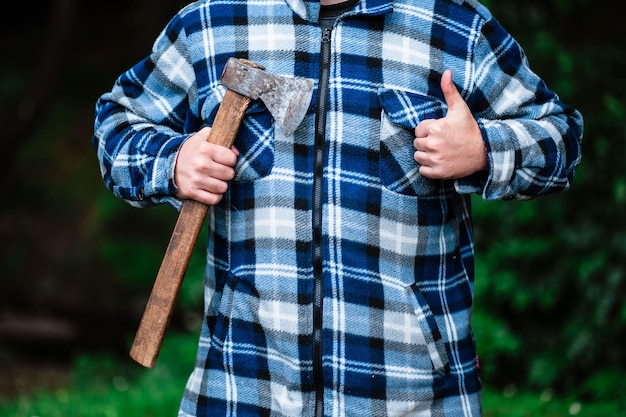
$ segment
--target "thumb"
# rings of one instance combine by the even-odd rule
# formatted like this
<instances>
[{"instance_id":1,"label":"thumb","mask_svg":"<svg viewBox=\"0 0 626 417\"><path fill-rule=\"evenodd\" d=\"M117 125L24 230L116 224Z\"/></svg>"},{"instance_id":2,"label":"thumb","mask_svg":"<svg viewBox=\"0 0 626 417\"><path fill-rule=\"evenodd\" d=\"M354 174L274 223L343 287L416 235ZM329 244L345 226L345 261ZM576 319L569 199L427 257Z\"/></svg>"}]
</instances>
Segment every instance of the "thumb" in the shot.
<instances>
[{"instance_id":1,"label":"thumb","mask_svg":"<svg viewBox=\"0 0 626 417\"><path fill-rule=\"evenodd\" d=\"M208 140L209 134L211 130L211 127L206 126L202 128L201 129L201 130L196 133L201 136L202 136L204 140Z\"/></svg>"},{"instance_id":2,"label":"thumb","mask_svg":"<svg viewBox=\"0 0 626 417\"><path fill-rule=\"evenodd\" d=\"M465 102L459 92L455 85L452 81L452 70L447 70L443 73L440 84L441 88L444 95L444 98L448 107L449 111L454 111L458 109L460 105L465 105Z\"/></svg>"}]
</instances>

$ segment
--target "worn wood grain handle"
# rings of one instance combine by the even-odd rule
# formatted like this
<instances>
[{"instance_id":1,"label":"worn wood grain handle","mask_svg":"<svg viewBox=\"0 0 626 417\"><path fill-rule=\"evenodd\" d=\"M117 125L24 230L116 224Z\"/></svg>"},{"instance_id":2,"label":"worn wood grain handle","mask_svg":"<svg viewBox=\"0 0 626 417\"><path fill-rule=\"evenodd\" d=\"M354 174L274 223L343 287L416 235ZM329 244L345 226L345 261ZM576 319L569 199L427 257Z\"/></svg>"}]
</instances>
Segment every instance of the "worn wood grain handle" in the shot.
<instances>
[{"instance_id":1,"label":"worn wood grain handle","mask_svg":"<svg viewBox=\"0 0 626 417\"><path fill-rule=\"evenodd\" d=\"M180 212L142 317L130 351L131 358L145 367L153 368L156 363L163 341L165 333L173 312L175 303L195 245L208 210L207 205L191 200L185 200ZM231 90L227 90L218 111L207 141L230 148L233 144L236 135L246 110L252 100Z\"/></svg>"}]
</instances>

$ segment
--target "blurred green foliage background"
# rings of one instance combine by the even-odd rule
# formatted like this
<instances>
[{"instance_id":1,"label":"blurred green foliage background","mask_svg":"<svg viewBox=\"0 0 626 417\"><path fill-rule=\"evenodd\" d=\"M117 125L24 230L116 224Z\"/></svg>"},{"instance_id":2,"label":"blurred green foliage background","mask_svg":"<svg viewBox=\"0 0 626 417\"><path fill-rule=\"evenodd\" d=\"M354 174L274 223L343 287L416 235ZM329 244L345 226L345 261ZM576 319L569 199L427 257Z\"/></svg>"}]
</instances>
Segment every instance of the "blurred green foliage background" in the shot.
<instances>
[{"instance_id":1,"label":"blurred green foliage background","mask_svg":"<svg viewBox=\"0 0 626 417\"><path fill-rule=\"evenodd\" d=\"M85 374L123 374L116 387L148 377L152 384L174 379L176 401L192 364L202 299L203 241L198 243L170 328L177 347L186 346L184 355L177 351L163 359L177 376L157 372L148 376L126 356L177 216L170 206L137 210L116 199L103 185L91 140L95 99L111 87L116 77L148 52L154 38L183 1L114 0L107 2L52 0L5 4L0 15L0 138L2 201L0 208L0 403L30 396L39 389L57 390L66 383L91 380ZM585 401L610 403L625 414L626 360L623 343L626 335L626 184L626 35L617 0L491 0L484 2L523 46L532 66L565 101L581 110L586 121L582 163L571 191L526 202L486 202L474 197L477 258L475 328L484 383L489 389L503 394L526 390ZM133 401L126 390L106 388L124 393L113 401ZM170 415L158 408L141 415ZM86 415L129 415L95 413Z\"/></svg>"}]
</instances>

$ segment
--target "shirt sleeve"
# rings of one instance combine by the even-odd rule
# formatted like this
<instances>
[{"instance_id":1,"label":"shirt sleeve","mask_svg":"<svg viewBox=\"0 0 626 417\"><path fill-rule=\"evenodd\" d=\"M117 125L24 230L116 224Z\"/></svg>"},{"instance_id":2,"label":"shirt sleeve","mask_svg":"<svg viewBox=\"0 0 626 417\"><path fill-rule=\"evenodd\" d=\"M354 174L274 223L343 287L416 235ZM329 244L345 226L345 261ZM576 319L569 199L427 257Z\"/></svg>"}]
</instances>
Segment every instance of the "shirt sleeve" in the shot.
<instances>
[{"instance_id":1,"label":"shirt sleeve","mask_svg":"<svg viewBox=\"0 0 626 417\"><path fill-rule=\"evenodd\" d=\"M101 96L96 103L96 117L92 141L96 149L102 176L107 187L117 196L138 207L167 203L179 208L182 203L175 195L174 168L179 149L189 135L185 130L185 124L190 112L189 103L193 102L196 89L193 69L186 46L185 34L175 17L158 38L150 55L123 74L117 79L111 91Z\"/></svg>"},{"instance_id":2,"label":"shirt sleeve","mask_svg":"<svg viewBox=\"0 0 626 417\"><path fill-rule=\"evenodd\" d=\"M468 100L468 104L476 118L482 133L488 158L489 168L488 173L474 175L456 182L457 190L463 193L478 192L486 199L528 199L538 196L568 189L571 185L574 173L581 160L581 144L583 132L583 119L578 111L564 104L529 67L524 51L496 20L492 18L484 23L474 49L474 88Z\"/></svg>"}]
</instances>

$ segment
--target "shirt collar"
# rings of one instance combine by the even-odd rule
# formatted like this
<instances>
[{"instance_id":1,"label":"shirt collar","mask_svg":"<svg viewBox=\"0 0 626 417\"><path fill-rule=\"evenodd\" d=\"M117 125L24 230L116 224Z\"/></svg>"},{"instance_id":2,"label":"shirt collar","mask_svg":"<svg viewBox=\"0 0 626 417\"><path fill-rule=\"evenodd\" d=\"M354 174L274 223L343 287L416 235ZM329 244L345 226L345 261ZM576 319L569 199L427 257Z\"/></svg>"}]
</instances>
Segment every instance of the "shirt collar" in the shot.
<instances>
[{"instance_id":1,"label":"shirt collar","mask_svg":"<svg viewBox=\"0 0 626 417\"><path fill-rule=\"evenodd\" d=\"M304 19L316 23L318 17L320 4L319 0L285 0L286 2L297 15ZM361 0L359 4L356 6L361 14L377 15L389 13L393 7L393 0Z\"/></svg>"}]
</instances>

